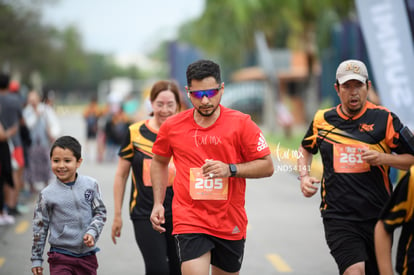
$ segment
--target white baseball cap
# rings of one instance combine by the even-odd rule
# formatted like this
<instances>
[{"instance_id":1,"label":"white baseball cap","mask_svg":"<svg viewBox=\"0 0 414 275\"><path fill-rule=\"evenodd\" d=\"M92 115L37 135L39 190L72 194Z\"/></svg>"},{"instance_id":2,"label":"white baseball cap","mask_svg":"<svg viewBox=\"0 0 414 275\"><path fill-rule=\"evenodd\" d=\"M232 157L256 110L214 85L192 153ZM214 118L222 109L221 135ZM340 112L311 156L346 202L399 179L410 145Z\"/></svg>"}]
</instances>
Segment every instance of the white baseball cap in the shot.
<instances>
[{"instance_id":1,"label":"white baseball cap","mask_svg":"<svg viewBox=\"0 0 414 275\"><path fill-rule=\"evenodd\" d=\"M349 80L350 80L354 79L364 83L367 81L368 77L368 72L366 67L364 63L358 60L345 60L338 66L336 74L336 79L338 80L339 84L342 84Z\"/></svg>"}]
</instances>

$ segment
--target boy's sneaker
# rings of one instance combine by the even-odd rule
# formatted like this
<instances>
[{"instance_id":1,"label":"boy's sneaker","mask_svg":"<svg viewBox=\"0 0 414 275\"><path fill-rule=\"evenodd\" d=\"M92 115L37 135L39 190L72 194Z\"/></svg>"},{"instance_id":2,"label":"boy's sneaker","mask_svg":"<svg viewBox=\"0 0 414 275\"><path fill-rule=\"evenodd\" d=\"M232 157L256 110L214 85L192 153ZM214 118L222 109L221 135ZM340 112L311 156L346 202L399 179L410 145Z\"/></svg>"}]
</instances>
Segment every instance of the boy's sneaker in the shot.
<instances>
[{"instance_id":1,"label":"boy's sneaker","mask_svg":"<svg viewBox=\"0 0 414 275\"><path fill-rule=\"evenodd\" d=\"M15 220L13 216L6 214L2 214L4 215L0 215L0 226L3 225L10 225L15 223Z\"/></svg>"}]
</instances>

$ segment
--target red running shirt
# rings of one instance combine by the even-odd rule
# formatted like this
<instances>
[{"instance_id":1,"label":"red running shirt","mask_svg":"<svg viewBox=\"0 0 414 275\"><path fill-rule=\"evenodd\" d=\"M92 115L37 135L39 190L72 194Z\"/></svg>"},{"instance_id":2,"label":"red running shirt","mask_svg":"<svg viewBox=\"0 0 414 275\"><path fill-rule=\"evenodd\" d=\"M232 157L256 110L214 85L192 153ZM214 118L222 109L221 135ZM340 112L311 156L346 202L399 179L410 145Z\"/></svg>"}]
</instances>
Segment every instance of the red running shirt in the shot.
<instances>
[{"instance_id":1,"label":"red running shirt","mask_svg":"<svg viewBox=\"0 0 414 275\"><path fill-rule=\"evenodd\" d=\"M193 116L194 109L187 110L169 118L162 124L152 150L154 154L166 157L173 157L177 172L173 187L174 194L173 201L173 234L194 233L203 233L230 240L239 240L246 237L247 217L245 209L245 194L246 180L242 178L228 178L228 189L227 200L207 200L193 199L190 194L190 168L199 168L204 164L206 159L220 160L225 163L241 163L258 159L270 154L270 150L259 127L251 120L250 116L237 111L220 106L221 110L220 116L212 126L204 128L195 123Z\"/></svg>"}]
</instances>

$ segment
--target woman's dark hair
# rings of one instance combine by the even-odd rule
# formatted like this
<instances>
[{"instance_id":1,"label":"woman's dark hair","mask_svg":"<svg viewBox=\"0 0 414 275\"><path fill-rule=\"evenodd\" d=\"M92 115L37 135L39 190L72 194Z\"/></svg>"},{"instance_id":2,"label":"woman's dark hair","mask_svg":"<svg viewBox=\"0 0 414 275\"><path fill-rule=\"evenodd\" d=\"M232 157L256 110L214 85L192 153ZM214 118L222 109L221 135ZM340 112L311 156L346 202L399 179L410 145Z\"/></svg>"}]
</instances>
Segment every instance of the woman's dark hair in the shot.
<instances>
[{"instance_id":1,"label":"woman's dark hair","mask_svg":"<svg viewBox=\"0 0 414 275\"><path fill-rule=\"evenodd\" d=\"M57 147L64 149L68 149L68 150L72 151L77 161L79 161L81 157L81 146L77 139L71 136L63 136L56 139L56 140L53 144L50 151L50 159L52 156L53 150Z\"/></svg>"}]
</instances>

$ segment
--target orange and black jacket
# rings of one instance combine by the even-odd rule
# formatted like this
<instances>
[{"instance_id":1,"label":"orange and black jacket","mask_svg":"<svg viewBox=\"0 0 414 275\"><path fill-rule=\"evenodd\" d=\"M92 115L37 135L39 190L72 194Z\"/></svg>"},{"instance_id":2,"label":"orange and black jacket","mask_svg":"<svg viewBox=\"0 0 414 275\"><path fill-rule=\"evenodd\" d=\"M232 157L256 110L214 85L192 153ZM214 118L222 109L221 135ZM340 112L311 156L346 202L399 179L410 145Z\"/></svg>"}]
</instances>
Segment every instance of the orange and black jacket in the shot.
<instances>
[{"instance_id":1,"label":"orange and black jacket","mask_svg":"<svg viewBox=\"0 0 414 275\"><path fill-rule=\"evenodd\" d=\"M313 154L320 152L324 169L321 184L321 194L322 200L320 206L322 217L358 221L376 220L381 210L390 196L392 188L389 178L389 167L384 165L378 166L370 166L361 159L362 152L368 149L388 153L394 152L403 154L406 150L400 141L399 132L403 126L397 116L383 107L367 102L361 113L351 118L346 116L341 109L341 105L317 112L302 142L302 147Z\"/></svg>"}]
</instances>

